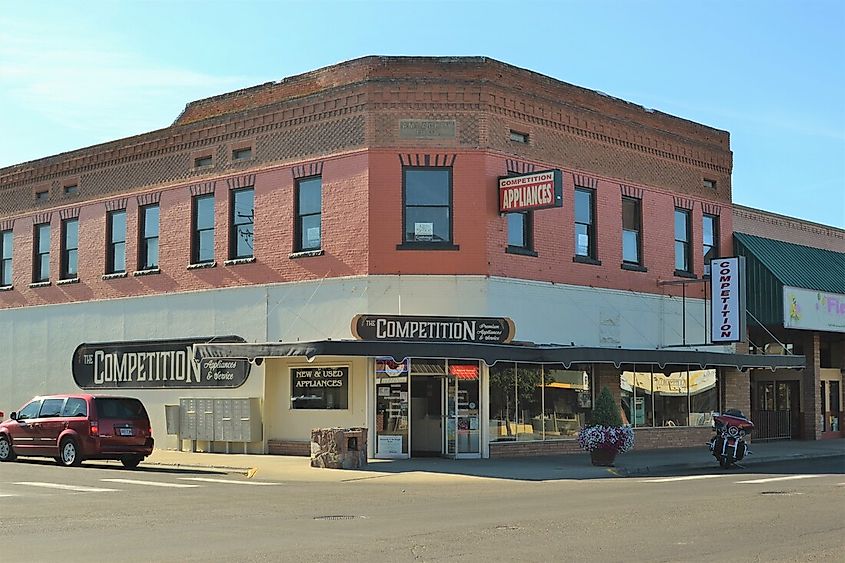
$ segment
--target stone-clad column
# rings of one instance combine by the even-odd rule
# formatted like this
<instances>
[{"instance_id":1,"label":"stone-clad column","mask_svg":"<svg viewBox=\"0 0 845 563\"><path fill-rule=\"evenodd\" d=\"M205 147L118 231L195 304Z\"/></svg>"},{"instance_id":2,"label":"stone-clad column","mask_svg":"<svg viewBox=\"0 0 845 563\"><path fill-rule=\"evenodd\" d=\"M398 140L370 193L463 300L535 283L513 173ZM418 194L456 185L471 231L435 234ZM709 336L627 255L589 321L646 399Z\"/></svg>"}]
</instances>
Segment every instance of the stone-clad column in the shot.
<instances>
[{"instance_id":1,"label":"stone-clad column","mask_svg":"<svg viewBox=\"0 0 845 563\"><path fill-rule=\"evenodd\" d=\"M802 439L811 440L818 440L821 436L821 419L823 415L821 411L820 388L820 376L821 372L820 359L820 338L819 333L813 332L806 335L803 341L803 352L806 359L806 366L802 374L801 408L803 419L803 426Z\"/></svg>"}]
</instances>

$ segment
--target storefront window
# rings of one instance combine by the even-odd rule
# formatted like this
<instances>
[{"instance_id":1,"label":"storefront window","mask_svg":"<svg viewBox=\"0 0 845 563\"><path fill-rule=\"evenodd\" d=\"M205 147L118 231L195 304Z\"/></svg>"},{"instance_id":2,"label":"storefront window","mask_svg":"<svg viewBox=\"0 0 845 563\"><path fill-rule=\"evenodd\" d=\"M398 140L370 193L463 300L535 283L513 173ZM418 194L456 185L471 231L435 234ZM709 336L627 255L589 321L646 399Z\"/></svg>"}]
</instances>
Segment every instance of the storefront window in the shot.
<instances>
[{"instance_id":1,"label":"storefront window","mask_svg":"<svg viewBox=\"0 0 845 563\"><path fill-rule=\"evenodd\" d=\"M292 387L291 404L291 409L348 409L349 368L347 366L335 367L291 368L291 383Z\"/></svg>"},{"instance_id":2,"label":"storefront window","mask_svg":"<svg viewBox=\"0 0 845 563\"><path fill-rule=\"evenodd\" d=\"M517 417L515 387L516 367L515 363L499 362L489 368L489 433L491 441L506 441L517 440Z\"/></svg>"},{"instance_id":3,"label":"storefront window","mask_svg":"<svg viewBox=\"0 0 845 563\"><path fill-rule=\"evenodd\" d=\"M652 373L652 382L654 402L655 426L687 426L689 419L688 414L689 410L688 399L688 371L678 371L666 374L659 372Z\"/></svg>"},{"instance_id":4,"label":"storefront window","mask_svg":"<svg viewBox=\"0 0 845 563\"><path fill-rule=\"evenodd\" d=\"M719 397L717 373L715 369L687 371L682 369L665 374L652 365L636 365L634 371L623 371L620 377L621 401L624 422L636 427L708 426L712 425L712 414L719 411Z\"/></svg>"},{"instance_id":5,"label":"storefront window","mask_svg":"<svg viewBox=\"0 0 845 563\"><path fill-rule=\"evenodd\" d=\"M636 427L653 427L653 419L652 376L651 365L636 365L634 371L626 371L622 373L621 380L623 422Z\"/></svg>"},{"instance_id":6,"label":"storefront window","mask_svg":"<svg viewBox=\"0 0 845 563\"><path fill-rule=\"evenodd\" d=\"M715 368L707 370L697 370L689 372L690 418L689 426L710 426L712 423L712 412L719 412L718 397L717 377Z\"/></svg>"},{"instance_id":7,"label":"storefront window","mask_svg":"<svg viewBox=\"0 0 845 563\"><path fill-rule=\"evenodd\" d=\"M376 360L376 418L375 422L376 440L376 453L381 457L400 457L409 453L409 361L398 363L391 360Z\"/></svg>"},{"instance_id":8,"label":"storefront window","mask_svg":"<svg viewBox=\"0 0 845 563\"><path fill-rule=\"evenodd\" d=\"M518 424L517 440L543 440L542 412L542 378L543 370L541 364L533 364L517 363L516 400L518 408L517 426Z\"/></svg>"},{"instance_id":9,"label":"storefront window","mask_svg":"<svg viewBox=\"0 0 845 563\"><path fill-rule=\"evenodd\" d=\"M544 382L543 386L544 398L544 439L551 439L576 436L579 430L585 423L586 414L591 408L590 379L588 371L573 369L567 370L561 365L548 365L544 365Z\"/></svg>"}]
</instances>

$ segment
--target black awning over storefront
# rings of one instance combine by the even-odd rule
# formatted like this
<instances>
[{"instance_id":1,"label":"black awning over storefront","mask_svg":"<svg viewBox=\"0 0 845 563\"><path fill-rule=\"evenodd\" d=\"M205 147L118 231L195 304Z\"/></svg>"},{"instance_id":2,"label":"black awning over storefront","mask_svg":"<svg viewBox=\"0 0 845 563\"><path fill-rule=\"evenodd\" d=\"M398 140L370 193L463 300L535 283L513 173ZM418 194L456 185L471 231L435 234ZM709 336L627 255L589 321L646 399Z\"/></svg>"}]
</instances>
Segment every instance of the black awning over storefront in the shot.
<instances>
[{"instance_id":1,"label":"black awning over storefront","mask_svg":"<svg viewBox=\"0 0 845 563\"><path fill-rule=\"evenodd\" d=\"M608 363L618 367L639 364L655 364L660 367L689 365L702 369L720 367L734 367L741 370L760 368L790 368L801 369L805 367L805 357L793 355L768 355L723 353L708 351L665 349L646 350L527 344L496 344L399 341L325 340L306 342L195 344L194 349L196 358L221 357L245 358L251 360L259 358L304 357L309 360L319 356L343 356L389 358L399 361L409 358L444 358L482 360L490 366L500 361L535 363L559 363L568 368L574 363Z\"/></svg>"}]
</instances>

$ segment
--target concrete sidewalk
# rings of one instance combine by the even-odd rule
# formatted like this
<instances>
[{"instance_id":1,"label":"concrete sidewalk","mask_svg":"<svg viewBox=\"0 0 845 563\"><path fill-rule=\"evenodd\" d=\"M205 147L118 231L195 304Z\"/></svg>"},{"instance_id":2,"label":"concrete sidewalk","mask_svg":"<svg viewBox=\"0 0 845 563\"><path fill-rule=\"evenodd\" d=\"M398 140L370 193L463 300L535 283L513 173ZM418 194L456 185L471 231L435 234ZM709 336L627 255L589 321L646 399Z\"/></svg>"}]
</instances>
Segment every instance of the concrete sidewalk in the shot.
<instances>
[{"instance_id":1,"label":"concrete sidewalk","mask_svg":"<svg viewBox=\"0 0 845 563\"><path fill-rule=\"evenodd\" d=\"M189 470L202 470L226 473L239 473L255 479L306 482L341 482L380 478L405 481L418 481L489 478L522 481L573 480L612 478L678 471L711 470L719 467L703 443L700 447L671 449L633 451L617 457L614 468L592 467L588 453L536 457L469 460L455 460L439 458L426 458L407 460L371 460L364 470L336 470L311 468L309 458L286 456L204 453L157 450L141 464L152 471L156 466ZM751 444L752 454L743 460L744 471L754 471L754 466L765 462L845 456L845 439L817 441L785 441Z\"/></svg>"}]
</instances>

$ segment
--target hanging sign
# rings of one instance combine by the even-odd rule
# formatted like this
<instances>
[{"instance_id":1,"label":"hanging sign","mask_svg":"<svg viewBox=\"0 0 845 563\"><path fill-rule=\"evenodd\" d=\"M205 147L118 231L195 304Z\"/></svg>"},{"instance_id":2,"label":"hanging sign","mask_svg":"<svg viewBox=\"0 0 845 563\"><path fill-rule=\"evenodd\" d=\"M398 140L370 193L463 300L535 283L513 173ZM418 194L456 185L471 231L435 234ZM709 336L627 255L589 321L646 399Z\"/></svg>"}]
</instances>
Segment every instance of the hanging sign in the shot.
<instances>
[{"instance_id":1,"label":"hanging sign","mask_svg":"<svg viewBox=\"0 0 845 563\"><path fill-rule=\"evenodd\" d=\"M508 343L515 337L515 326L512 320L508 318L470 317L401 316L357 315L352 322L352 332L355 338L362 340L379 341L410 341L484 343Z\"/></svg>"},{"instance_id":2,"label":"hanging sign","mask_svg":"<svg viewBox=\"0 0 845 563\"><path fill-rule=\"evenodd\" d=\"M744 257L733 257L729 258L718 258L711 260L711 342L718 343L738 342L743 340L745 333L745 320L746 314L745 305Z\"/></svg>"},{"instance_id":3,"label":"hanging sign","mask_svg":"<svg viewBox=\"0 0 845 563\"><path fill-rule=\"evenodd\" d=\"M249 363L246 359L228 358L203 358L199 362L194 360L193 345L212 342L219 343L233 343L246 342L243 338L236 336L225 336L169 340L133 341L95 343L83 343L76 348L72 358L72 374L77 385L83 389L159 389L182 388L236 388L244 384L249 374Z\"/></svg>"},{"instance_id":4,"label":"hanging sign","mask_svg":"<svg viewBox=\"0 0 845 563\"><path fill-rule=\"evenodd\" d=\"M563 203L562 192L562 174L560 170L549 170L528 174L502 177L498 178L499 202L499 212L504 213L541 209L555 207L562 207Z\"/></svg>"}]
</instances>

